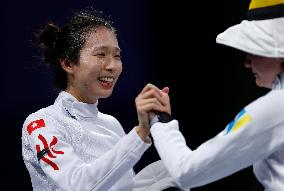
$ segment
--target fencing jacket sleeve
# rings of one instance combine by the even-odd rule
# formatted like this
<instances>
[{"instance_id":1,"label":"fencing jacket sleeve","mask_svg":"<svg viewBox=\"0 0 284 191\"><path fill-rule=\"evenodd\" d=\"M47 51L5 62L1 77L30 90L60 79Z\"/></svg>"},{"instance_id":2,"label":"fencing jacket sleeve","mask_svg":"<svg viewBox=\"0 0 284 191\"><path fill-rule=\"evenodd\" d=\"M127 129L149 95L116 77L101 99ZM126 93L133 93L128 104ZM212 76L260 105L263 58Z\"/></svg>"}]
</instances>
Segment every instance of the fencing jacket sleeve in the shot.
<instances>
[{"instance_id":1,"label":"fencing jacket sleeve","mask_svg":"<svg viewBox=\"0 0 284 191\"><path fill-rule=\"evenodd\" d=\"M179 185L184 188L191 188L204 185L232 174L237 171L247 167L258 161L267 157L275 152L280 148L283 148L284 140L284 104L283 100L284 94L284 90L274 90L245 107L227 127L219 134L201 145L195 150L191 150L186 144L185 139L179 130L178 120L173 120L167 123L155 123L151 128L151 133L153 137L155 146L160 156L170 173L176 180Z\"/></svg>"},{"instance_id":2,"label":"fencing jacket sleeve","mask_svg":"<svg viewBox=\"0 0 284 191\"><path fill-rule=\"evenodd\" d=\"M141 170L134 178L134 182L132 191L159 191L164 190L168 188L178 188L178 186L175 181L170 175L161 160L160 160L150 164ZM191 189L187 189L183 191L188 191Z\"/></svg>"}]
</instances>

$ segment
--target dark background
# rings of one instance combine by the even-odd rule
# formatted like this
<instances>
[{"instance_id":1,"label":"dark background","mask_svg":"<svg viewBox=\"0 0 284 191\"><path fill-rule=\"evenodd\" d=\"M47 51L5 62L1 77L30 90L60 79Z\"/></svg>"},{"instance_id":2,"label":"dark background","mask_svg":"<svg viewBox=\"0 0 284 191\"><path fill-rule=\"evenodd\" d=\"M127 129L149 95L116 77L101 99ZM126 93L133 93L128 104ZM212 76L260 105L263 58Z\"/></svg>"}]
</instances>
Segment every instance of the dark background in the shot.
<instances>
[{"instance_id":1,"label":"dark background","mask_svg":"<svg viewBox=\"0 0 284 191\"><path fill-rule=\"evenodd\" d=\"M1 164L0 168L1 176L1 186L10 190L32 190L29 176L22 159L21 152L21 128L26 117L41 108L52 104L57 95L53 92L52 81L52 73L40 65L40 53L35 43L34 35L37 30L48 21L53 21L59 24L74 11L78 10L87 6L93 6L101 10L106 14L111 16L119 32L120 45L123 51L122 56L124 70L112 96L108 99L100 100L99 107L102 112L114 115L121 123L128 133L137 123L134 100L145 84L149 82L153 83L159 87L169 86L171 99L173 116L179 120L181 129L191 149L197 148L200 144L214 136L224 128L245 105L268 91L256 87L253 77L243 66L244 54L235 50L215 43L216 35L245 18L249 1L227 1L223 0L194 2L178 0L172 2L164 1L139 0L135 1L127 0L93 0L83 1L59 0L39 1L34 0L17 2L12 0L6 2L5 6L1 6L1 53L0 88L1 110ZM218 190L263 190L256 180L250 167L226 178L199 188L192 189L193 191ZM155 150L152 146L143 156L135 167L136 173L148 164L159 159Z\"/></svg>"}]
</instances>

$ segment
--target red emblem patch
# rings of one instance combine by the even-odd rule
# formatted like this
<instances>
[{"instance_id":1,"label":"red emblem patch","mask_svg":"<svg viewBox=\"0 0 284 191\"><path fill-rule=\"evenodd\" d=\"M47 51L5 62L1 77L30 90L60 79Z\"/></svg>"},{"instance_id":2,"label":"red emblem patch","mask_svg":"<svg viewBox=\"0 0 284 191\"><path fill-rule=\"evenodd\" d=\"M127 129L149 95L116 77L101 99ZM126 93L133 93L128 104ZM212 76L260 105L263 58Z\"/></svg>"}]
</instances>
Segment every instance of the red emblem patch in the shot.
<instances>
[{"instance_id":1,"label":"red emblem patch","mask_svg":"<svg viewBox=\"0 0 284 191\"><path fill-rule=\"evenodd\" d=\"M62 151L57 151L52 148L53 146L57 144L58 140L57 137L53 136L53 138L50 144L48 144L47 139L46 141L45 137L40 134L39 133L38 137L41 141L43 143L44 147L41 151L40 147L37 143L36 148L38 155L38 160L42 160L52 166L54 170L59 170L59 167L53 162L44 155L46 155L51 158L56 158L56 154L64 154L64 152ZM46 153L43 153L44 152Z\"/></svg>"},{"instance_id":2,"label":"red emblem patch","mask_svg":"<svg viewBox=\"0 0 284 191\"><path fill-rule=\"evenodd\" d=\"M38 119L40 120L36 120L30 123L27 127L28 134L31 135L33 131L39 128L45 127L45 123L43 119Z\"/></svg>"}]
</instances>

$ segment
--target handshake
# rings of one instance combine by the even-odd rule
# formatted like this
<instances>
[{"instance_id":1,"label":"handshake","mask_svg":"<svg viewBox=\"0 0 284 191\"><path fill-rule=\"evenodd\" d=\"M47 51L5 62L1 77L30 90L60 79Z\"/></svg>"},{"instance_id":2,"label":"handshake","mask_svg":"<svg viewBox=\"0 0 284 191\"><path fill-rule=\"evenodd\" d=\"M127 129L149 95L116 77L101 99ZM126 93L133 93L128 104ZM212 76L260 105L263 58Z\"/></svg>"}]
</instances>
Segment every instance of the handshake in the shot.
<instances>
[{"instance_id":1,"label":"handshake","mask_svg":"<svg viewBox=\"0 0 284 191\"><path fill-rule=\"evenodd\" d=\"M153 123L158 122L167 122L171 121L171 112L170 99L168 94L169 92L169 88L167 87L162 88L164 89L160 89L152 84L147 84L136 98L135 101L138 118L138 126L136 127L136 131L143 141L147 142L149 141L148 136L150 133L150 127Z\"/></svg>"}]
</instances>

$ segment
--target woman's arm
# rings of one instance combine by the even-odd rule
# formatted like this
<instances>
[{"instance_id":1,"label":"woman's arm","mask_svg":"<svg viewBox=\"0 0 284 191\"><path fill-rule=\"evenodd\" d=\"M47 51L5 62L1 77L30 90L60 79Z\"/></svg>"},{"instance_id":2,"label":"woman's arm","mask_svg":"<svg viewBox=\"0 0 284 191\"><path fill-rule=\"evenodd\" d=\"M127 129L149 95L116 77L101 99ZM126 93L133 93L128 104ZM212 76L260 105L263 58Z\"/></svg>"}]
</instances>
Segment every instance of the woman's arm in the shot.
<instances>
[{"instance_id":1,"label":"woman's arm","mask_svg":"<svg viewBox=\"0 0 284 191\"><path fill-rule=\"evenodd\" d=\"M89 163L85 162L78 157L72 146L66 140L62 133L59 132L55 123L52 119L46 116L34 115L28 119L24 125L23 134L28 141L34 155L37 156L40 166L47 176L53 180L58 186L65 190L78 190L82 191L95 189L96 190L106 190L119 180L122 176L134 166L141 156L150 145L143 142L134 129L120 140L113 148L98 158Z\"/></svg>"},{"instance_id":2,"label":"woman's arm","mask_svg":"<svg viewBox=\"0 0 284 191\"><path fill-rule=\"evenodd\" d=\"M284 110L284 105L282 100L284 91L270 94L254 102L248 106L241 112L237 116L234 121L227 126L226 129L213 138L204 143L193 151L187 146L184 138L178 129L178 122L174 120L168 123L156 123L152 126L151 131L154 141L155 146L160 156L170 173L182 187L194 187L201 186L222 178L251 165L257 161L265 158L278 149L284 143L283 139L278 137L284 136L284 120L283 116Z\"/></svg>"}]
</instances>

